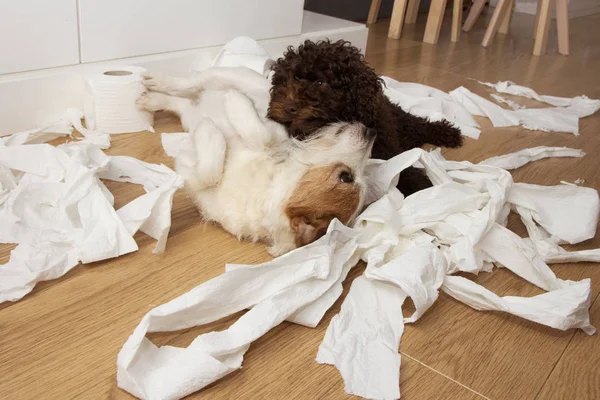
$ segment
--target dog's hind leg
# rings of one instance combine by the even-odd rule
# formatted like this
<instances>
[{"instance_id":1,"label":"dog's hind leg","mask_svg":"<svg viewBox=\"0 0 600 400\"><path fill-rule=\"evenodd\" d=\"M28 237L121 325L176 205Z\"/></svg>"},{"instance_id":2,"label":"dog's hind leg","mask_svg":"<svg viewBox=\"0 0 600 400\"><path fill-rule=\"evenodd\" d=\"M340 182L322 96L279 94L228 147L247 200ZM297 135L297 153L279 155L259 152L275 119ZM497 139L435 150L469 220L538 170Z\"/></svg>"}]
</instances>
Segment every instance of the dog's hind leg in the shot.
<instances>
[{"instance_id":1,"label":"dog's hind leg","mask_svg":"<svg viewBox=\"0 0 600 400\"><path fill-rule=\"evenodd\" d=\"M188 187L193 191L202 190L217 185L220 181L223 174L227 148L227 144L224 134L208 119L203 119L198 122L194 131L190 133L190 146L176 157L176 170L184 179Z\"/></svg>"},{"instance_id":2,"label":"dog's hind leg","mask_svg":"<svg viewBox=\"0 0 600 400\"><path fill-rule=\"evenodd\" d=\"M258 73L248 68L240 67L213 67L197 73L189 78L179 78L170 76L160 73L147 73L142 76L142 82L149 90L166 93L178 96L187 96L195 94L203 90L236 90L242 92L254 102L257 109L266 112L268 105L269 97L270 81Z\"/></svg>"},{"instance_id":3,"label":"dog's hind leg","mask_svg":"<svg viewBox=\"0 0 600 400\"><path fill-rule=\"evenodd\" d=\"M225 98L225 108L227 117L234 129L236 133L242 140L246 146L253 150L260 151L274 143L276 138L279 134L277 128L283 129L283 137L287 136L283 127L266 120L263 121L259 116L251 100L243 94L237 91L231 90L226 93Z\"/></svg>"}]
</instances>

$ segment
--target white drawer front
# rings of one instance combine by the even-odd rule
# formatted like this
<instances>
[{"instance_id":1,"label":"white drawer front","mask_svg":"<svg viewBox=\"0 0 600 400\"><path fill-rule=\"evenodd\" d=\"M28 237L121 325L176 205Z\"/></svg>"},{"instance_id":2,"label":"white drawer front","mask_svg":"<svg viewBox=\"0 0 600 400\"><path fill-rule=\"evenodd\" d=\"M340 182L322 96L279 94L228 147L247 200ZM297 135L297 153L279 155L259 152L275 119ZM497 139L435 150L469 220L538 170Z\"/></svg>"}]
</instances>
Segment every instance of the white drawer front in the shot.
<instances>
[{"instance_id":1,"label":"white drawer front","mask_svg":"<svg viewBox=\"0 0 600 400\"><path fill-rule=\"evenodd\" d=\"M17 72L68 65L79 63L77 26L77 9L76 0L0 0L0 74Z\"/></svg>"}]
</instances>

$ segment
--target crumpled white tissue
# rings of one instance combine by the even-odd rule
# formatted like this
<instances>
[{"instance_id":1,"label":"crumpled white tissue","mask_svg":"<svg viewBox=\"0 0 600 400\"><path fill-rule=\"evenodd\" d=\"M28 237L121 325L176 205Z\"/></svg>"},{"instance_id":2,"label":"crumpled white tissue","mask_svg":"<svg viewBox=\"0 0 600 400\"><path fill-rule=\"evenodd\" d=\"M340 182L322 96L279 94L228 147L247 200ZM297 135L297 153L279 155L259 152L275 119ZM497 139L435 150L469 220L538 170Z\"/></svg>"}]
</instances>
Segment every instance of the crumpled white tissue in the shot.
<instances>
[{"instance_id":1,"label":"crumpled white tissue","mask_svg":"<svg viewBox=\"0 0 600 400\"><path fill-rule=\"evenodd\" d=\"M227 266L227 272L147 314L122 349L118 359L118 382L120 387L143 399L176 399L200 389L240 367L244 353L252 341L285 319L314 327L341 293L341 283L359 258L367 263L365 274L355 280L339 314L333 318L318 352L317 361L334 365L341 371L347 393L375 399L394 399L399 397L399 344L404 324L417 321L437 299L441 289L475 309L503 311L558 329L580 328L590 335L596 330L589 323L590 283L588 278L578 282L564 281L556 277L532 243L537 237L523 239L504 227L510 208L528 210L531 220L557 238L570 242L584 240L594 235L600 207L596 190L563 185L544 188L535 185L514 184L509 172L496 166L444 160L439 151L430 152L414 149L385 162L374 161L369 170L370 205L358 218L353 228L342 227L337 220L331 224L325 238L260 266ZM500 297L472 281L450 275L459 271L475 273L492 270L493 262L508 269L548 292L531 298L510 296ZM201 335L187 348L157 347L144 337L146 332L178 330L210 322L255 305L226 331ZM402 170L418 162L422 165L435 186L405 199L393 184ZM550 156L581 156L575 149L537 148L503 156L500 163L512 166ZM282 289L269 273L278 274L286 267L296 271L318 269L322 275L307 275L307 280ZM402 318L401 307L406 297L411 297L416 309L412 316ZM233 302L211 293L240 293ZM248 284L254 288L251 299L246 300ZM261 269L261 276L251 276L254 269ZM295 296L302 292L301 303ZM270 316L261 314L266 307Z\"/></svg>"},{"instance_id":2,"label":"crumpled white tissue","mask_svg":"<svg viewBox=\"0 0 600 400\"><path fill-rule=\"evenodd\" d=\"M82 134L83 139L78 139L95 144L102 149L106 149L110 147L110 135L105 133L84 128L81 122L84 113L80 110L71 108L66 110L62 116L55 122L44 127L13 134L0 139L5 146L16 146L26 144L39 144L47 142L63 136L71 135L73 126Z\"/></svg>"},{"instance_id":3,"label":"crumpled white tissue","mask_svg":"<svg viewBox=\"0 0 600 400\"><path fill-rule=\"evenodd\" d=\"M273 61L266 50L252 38L244 36L240 36L226 43L220 51L214 58L211 64L212 67L218 66L225 67L247 67L267 77Z\"/></svg>"},{"instance_id":4,"label":"crumpled white tissue","mask_svg":"<svg viewBox=\"0 0 600 400\"><path fill-rule=\"evenodd\" d=\"M58 278L80 263L89 263L130 253L138 249L132 235L140 230L157 240L156 252L164 250L171 222L170 216L173 193L184 184L178 174L163 165L148 164L130 157L107 157L95 144L80 140L55 147L47 144L35 144L0 146L0 243L18 243L7 264L0 266L0 302L18 300L31 291L37 282ZM147 193L115 212L113 197L99 178L124 181L143 184ZM75 120L79 121L79 114L75 113Z\"/></svg>"}]
</instances>

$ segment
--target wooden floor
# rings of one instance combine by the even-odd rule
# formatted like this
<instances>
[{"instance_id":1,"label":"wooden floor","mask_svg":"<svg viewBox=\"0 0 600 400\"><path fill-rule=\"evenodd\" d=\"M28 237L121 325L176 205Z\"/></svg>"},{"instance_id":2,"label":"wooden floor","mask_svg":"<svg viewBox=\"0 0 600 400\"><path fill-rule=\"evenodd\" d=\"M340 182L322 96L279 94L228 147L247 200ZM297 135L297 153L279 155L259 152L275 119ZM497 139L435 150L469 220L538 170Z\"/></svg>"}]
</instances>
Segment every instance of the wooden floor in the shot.
<instances>
[{"instance_id":1,"label":"wooden floor","mask_svg":"<svg viewBox=\"0 0 600 400\"><path fill-rule=\"evenodd\" d=\"M0 399L127 399L131 397L116 387L116 359L119 349L147 311L222 273L225 263L257 263L270 259L262 245L238 243L219 228L203 225L190 202L180 192L174 200L173 225L165 254L153 255L154 240L141 234L135 235L141 251L114 260L78 267L60 279L38 285L32 294L14 304L0 304ZM485 313L472 310L442 293L436 304L415 324L406 327L400 350L402 354L401 387L403 399L600 399L600 335L590 337L578 331L561 332L500 313ZM571 20L571 56L559 56L553 29L546 57L531 57L533 17L516 15L509 35L499 35L487 50L479 46L485 27L484 18L455 45L449 42L449 22L444 25L439 45L422 45L423 22L406 27L402 40L388 40L385 20L371 28L367 58L379 72L399 80L421 82L447 91L462 85L482 95L489 91L468 78L487 81L510 80L532 87L540 93L563 96L586 95L600 99L600 15ZM340 309L340 299L315 330L284 323L250 346L243 368L191 397L217 399L347 399L339 373L333 367L319 365L313 360L330 319ZM600 114L581 120L580 136L529 131L519 128L495 129L482 118L483 133L478 141L468 139L464 148L444 152L449 159L476 161L528 147L543 145L582 148L589 154L585 158L544 160L525 167L513 173L516 181L551 185L583 178L586 186L600 189ZM144 133L114 137L109 154L134 156L149 162L171 164L160 146L159 135ZM502 268L472 279L500 295L534 296L540 291ZM575 280L591 277L593 290L592 321L600 329L600 265L574 264L552 266L559 278ZM155 343L186 346L201 332L225 328L237 315L207 327L150 336ZM115 207L120 207L143 192L137 185L108 183L116 198ZM178 121L165 116L157 119L156 132L179 131ZM0 245L0 263L5 263L12 247ZM600 247L600 236L577 248ZM523 235L525 229L512 217L510 227ZM351 280L363 272L357 266L345 286L347 291Z\"/></svg>"}]
</instances>

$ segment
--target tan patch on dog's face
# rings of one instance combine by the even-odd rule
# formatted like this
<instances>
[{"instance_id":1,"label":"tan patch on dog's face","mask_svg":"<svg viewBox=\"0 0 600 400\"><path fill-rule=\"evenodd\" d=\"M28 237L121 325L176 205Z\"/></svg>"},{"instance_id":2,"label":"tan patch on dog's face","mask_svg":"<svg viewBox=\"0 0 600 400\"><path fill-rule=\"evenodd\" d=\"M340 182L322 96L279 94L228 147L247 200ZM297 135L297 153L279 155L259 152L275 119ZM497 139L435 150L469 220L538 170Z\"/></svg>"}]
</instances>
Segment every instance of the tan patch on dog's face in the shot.
<instances>
[{"instance_id":1,"label":"tan patch on dog's face","mask_svg":"<svg viewBox=\"0 0 600 400\"><path fill-rule=\"evenodd\" d=\"M354 180L354 173L346 164L339 163L334 165L310 169L300 180L286 207L285 212L290 220L290 225L296 237L296 245L300 247L316 240L325 234L328 226L332 219L337 218L346 225L357 212L361 202L361 188Z\"/></svg>"}]
</instances>

